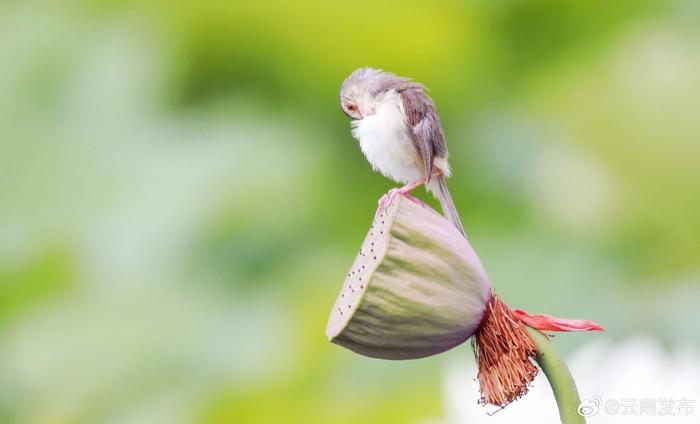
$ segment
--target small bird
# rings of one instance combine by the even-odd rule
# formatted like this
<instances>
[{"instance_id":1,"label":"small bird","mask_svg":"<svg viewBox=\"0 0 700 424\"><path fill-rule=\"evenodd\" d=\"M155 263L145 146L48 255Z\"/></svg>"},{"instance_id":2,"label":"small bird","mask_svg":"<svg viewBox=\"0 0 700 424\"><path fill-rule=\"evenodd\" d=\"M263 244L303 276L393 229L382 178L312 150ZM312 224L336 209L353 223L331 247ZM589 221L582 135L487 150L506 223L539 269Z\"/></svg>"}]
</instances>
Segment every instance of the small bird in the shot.
<instances>
[{"instance_id":1,"label":"small bird","mask_svg":"<svg viewBox=\"0 0 700 424\"><path fill-rule=\"evenodd\" d=\"M378 213L397 195L403 195L417 202L410 192L421 184L438 199L446 217L465 235L464 229L444 179L451 175L444 133L432 99L426 94L424 86L409 79L371 67L363 67L352 72L342 84L339 98L342 111L351 118L352 134L359 142L362 151L373 168L395 182L406 185L399 189L392 189L380 199Z\"/></svg>"}]
</instances>

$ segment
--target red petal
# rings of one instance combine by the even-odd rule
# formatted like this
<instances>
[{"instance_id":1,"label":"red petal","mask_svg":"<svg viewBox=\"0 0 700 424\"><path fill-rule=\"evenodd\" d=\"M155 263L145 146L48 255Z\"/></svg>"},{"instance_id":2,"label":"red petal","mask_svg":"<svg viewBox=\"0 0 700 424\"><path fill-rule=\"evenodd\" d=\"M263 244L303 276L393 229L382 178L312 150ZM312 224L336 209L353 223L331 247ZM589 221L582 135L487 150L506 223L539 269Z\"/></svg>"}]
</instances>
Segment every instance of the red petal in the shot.
<instances>
[{"instance_id":1,"label":"red petal","mask_svg":"<svg viewBox=\"0 0 700 424\"><path fill-rule=\"evenodd\" d=\"M571 319L566 319L554 317L547 315L539 314L531 315L524 311L519 309L514 311L516 316L527 325L541 331L562 331L566 332L579 331L603 331L603 328L599 325L589 320Z\"/></svg>"}]
</instances>

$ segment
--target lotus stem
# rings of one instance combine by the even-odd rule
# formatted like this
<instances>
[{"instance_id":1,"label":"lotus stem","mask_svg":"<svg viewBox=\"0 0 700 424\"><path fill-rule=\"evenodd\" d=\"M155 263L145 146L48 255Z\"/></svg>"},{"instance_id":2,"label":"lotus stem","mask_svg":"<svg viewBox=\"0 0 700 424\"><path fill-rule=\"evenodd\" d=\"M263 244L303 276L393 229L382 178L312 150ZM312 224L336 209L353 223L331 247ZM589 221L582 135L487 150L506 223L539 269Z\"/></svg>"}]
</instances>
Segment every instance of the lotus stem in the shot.
<instances>
[{"instance_id":1,"label":"lotus stem","mask_svg":"<svg viewBox=\"0 0 700 424\"><path fill-rule=\"evenodd\" d=\"M580 398L573 378L569 370L564 361L545 335L531 327L527 327L530 336L534 342L540 354L535 358L548 380L555 397L559 411L561 422L564 424L585 424L585 418L578 413L578 407L580 403Z\"/></svg>"}]
</instances>

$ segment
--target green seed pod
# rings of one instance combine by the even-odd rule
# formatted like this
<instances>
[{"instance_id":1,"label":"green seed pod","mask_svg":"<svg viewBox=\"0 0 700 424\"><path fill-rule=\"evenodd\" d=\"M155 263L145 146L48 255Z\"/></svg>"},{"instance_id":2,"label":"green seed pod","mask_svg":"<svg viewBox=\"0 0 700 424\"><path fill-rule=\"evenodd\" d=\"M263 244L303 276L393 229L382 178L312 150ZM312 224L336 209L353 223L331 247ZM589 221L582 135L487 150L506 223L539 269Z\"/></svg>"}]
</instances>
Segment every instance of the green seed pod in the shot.
<instances>
[{"instance_id":1,"label":"green seed pod","mask_svg":"<svg viewBox=\"0 0 700 424\"><path fill-rule=\"evenodd\" d=\"M387 359L413 359L438 354L462 343L474 334L482 319L487 304L492 297L492 290L484 269L475 252L463 235L446 219L428 206L419 204L401 195L396 195L380 216L376 216L357 256L331 312L326 331L329 340L365 356Z\"/></svg>"}]
</instances>

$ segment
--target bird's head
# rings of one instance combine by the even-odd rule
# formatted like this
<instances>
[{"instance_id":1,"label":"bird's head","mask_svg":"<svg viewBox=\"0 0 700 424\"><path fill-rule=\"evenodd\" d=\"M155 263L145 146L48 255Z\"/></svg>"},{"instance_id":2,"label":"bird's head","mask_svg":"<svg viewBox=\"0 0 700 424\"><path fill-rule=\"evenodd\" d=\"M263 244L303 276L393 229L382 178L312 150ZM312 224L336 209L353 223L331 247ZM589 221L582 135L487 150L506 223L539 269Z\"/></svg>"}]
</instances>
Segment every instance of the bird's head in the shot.
<instances>
[{"instance_id":1,"label":"bird's head","mask_svg":"<svg viewBox=\"0 0 700 424\"><path fill-rule=\"evenodd\" d=\"M393 89L397 89L400 85L408 80L390 73L369 67L364 67L356 70L347 77L341 86L339 98L341 108L345 114L354 120L362 119L375 113L377 104L386 92Z\"/></svg>"}]
</instances>

